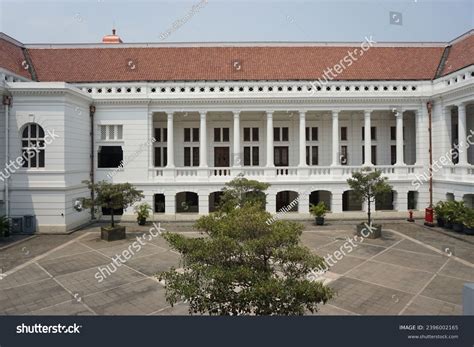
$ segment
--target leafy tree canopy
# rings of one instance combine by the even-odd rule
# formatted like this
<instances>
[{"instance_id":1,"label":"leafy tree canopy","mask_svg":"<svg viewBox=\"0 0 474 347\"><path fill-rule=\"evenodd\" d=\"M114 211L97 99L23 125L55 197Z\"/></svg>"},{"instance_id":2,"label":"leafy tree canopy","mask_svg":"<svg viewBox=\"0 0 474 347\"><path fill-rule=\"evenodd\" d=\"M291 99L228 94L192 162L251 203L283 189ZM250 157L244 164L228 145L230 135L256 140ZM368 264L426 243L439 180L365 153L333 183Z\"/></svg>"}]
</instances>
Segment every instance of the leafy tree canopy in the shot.
<instances>
[{"instance_id":1,"label":"leafy tree canopy","mask_svg":"<svg viewBox=\"0 0 474 347\"><path fill-rule=\"evenodd\" d=\"M240 175L238 177L227 183L223 189L222 188L223 194L220 200L220 209L225 212L229 212L237 207L241 207L248 202L259 204L261 208L265 208L266 199L266 195L264 192L270 185L270 184L248 179Z\"/></svg>"}]
</instances>

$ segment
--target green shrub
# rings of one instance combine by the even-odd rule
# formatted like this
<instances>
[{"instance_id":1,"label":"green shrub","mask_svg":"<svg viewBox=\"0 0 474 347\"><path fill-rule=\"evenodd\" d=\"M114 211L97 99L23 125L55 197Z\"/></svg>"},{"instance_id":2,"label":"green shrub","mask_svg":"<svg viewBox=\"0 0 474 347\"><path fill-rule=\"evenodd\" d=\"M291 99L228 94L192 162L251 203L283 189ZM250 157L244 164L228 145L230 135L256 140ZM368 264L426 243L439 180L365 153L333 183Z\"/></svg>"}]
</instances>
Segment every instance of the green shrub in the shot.
<instances>
[{"instance_id":1,"label":"green shrub","mask_svg":"<svg viewBox=\"0 0 474 347\"><path fill-rule=\"evenodd\" d=\"M324 217L328 210L326 204L322 201L315 205L311 204L310 207L310 213L316 217Z\"/></svg>"},{"instance_id":2,"label":"green shrub","mask_svg":"<svg viewBox=\"0 0 474 347\"><path fill-rule=\"evenodd\" d=\"M0 235L1 237L5 237L9 236L10 228L10 224L8 218L5 216L0 216Z\"/></svg>"}]
</instances>

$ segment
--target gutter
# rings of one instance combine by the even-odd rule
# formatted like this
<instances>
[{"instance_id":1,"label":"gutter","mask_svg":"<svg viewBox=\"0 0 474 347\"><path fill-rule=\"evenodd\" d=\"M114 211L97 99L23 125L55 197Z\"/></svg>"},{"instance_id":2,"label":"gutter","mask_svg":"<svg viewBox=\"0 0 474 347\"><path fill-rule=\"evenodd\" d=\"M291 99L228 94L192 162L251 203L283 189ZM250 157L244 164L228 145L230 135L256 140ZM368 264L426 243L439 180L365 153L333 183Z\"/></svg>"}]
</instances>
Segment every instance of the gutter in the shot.
<instances>
[{"instance_id":1,"label":"gutter","mask_svg":"<svg viewBox=\"0 0 474 347\"><path fill-rule=\"evenodd\" d=\"M94 168L94 116L96 109L95 105L90 105L89 112L90 110L90 181L93 185L95 183ZM91 210L91 221L95 219L94 208L92 205ZM92 200L93 201L95 197L94 190L95 189L91 189L90 196Z\"/></svg>"},{"instance_id":2,"label":"gutter","mask_svg":"<svg viewBox=\"0 0 474 347\"><path fill-rule=\"evenodd\" d=\"M12 100L11 96L4 95L3 100L3 104L5 107L5 168L9 163L9 109ZM5 215L8 219L10 214L9 212L10 210L9 197L9 177L5 177L4 182L4 187Z\"/></svg>"}]
</instances>

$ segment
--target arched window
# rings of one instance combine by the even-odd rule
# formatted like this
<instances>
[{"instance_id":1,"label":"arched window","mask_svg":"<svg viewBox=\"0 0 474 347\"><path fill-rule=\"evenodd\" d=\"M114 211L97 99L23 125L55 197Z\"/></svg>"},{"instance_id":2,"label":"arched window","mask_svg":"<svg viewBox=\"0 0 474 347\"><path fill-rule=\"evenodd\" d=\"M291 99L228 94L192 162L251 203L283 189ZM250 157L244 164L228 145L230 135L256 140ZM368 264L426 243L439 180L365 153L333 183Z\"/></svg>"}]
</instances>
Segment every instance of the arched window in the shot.
<instances>
[{"instance_id":1,"label":"arched window","mask_svg":"<svg viewBox=\"0 0 474 347\"><path fill-rule=\"evenodd\" d=\"M45 140L44 142L45 134L43 128L37 124L31 123L26 125L23 131L22 136L22 156L24 160L23 167L28 168L41 168L45 167Z\"/></svg>"}]
</instances>

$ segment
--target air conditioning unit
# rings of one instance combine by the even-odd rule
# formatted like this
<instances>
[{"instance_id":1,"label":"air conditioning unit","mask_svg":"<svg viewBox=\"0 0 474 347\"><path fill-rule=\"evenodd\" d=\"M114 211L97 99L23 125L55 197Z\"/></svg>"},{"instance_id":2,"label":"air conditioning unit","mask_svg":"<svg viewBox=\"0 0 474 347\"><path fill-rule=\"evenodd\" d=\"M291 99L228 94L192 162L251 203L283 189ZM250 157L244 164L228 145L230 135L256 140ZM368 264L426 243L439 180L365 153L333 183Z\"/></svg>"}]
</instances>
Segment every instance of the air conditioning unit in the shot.
<instances>
[{"instance_id":1,"label":"air conditioning unit","mask_svg":"<svg viewBox=\"0 0 474 347\"><path fill-rule=\"evenodd\" d=\"M15 234L22 233L23 229L23 217L12 217L11 220L11 227L10 229L12 234Z\"/></svg>"},{"instance_id":2,"label":"air conditioning unit","mask_svg":"<svg viewBox=\"0 0 474 347\"><path fill-rule=\"evenodd\" d=\"M23 216L23 232L27 234L32 234L36 232L36 220L34 215L27 215Z\"/></svg>"}]
</instances>

